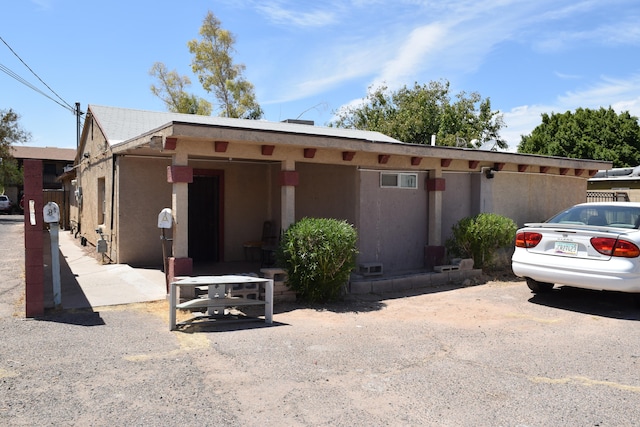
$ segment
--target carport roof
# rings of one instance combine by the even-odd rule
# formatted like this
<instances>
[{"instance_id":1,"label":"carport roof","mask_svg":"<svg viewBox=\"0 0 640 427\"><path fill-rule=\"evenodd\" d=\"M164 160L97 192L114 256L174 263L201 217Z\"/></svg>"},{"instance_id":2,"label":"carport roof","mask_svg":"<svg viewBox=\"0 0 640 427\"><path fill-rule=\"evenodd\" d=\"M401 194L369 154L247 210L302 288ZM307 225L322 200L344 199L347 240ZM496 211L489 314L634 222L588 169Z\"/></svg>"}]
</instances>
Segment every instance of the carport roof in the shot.
<instances>
[{"instance_id":1,"label":"carport roof","mask_svg":"<svg viewBox=\"0 0 640 427\"><path fill-rule=\"evenodd\" d=\"M97 122L111 145L131 140L172 123L179 123L218 126L218 127L290 133L339 138L345 138L375 142L396 143L402 142L378 132L326 127L294 123L242 119L164 112L149 111L94 105L89 105L89 112Z\"/></svg>"}]
</instances>

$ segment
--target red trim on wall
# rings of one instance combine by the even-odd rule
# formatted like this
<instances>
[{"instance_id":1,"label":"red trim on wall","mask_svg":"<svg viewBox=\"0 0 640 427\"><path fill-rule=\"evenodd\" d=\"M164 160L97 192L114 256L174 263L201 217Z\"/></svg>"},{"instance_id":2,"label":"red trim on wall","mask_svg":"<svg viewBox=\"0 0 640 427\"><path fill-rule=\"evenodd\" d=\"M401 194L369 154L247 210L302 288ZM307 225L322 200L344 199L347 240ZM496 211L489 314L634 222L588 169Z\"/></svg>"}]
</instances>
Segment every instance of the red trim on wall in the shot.
<instances>
[{"instance_id":1,"label":"red trim on wall","mask_svg":"<svg viewBox=\"0 0 640 427\"><path fill-rule=\"evenodd\" d=\"M275 147L275 145L262 145L261 150L262 155L270 156L273 154Z\"/></svg>"},{"instance_id":2,"label":"red trim on wall","mask_svg":"<svg viewBox=\"0 0 640 427\"><path fill-rule=\"evenodd\" d=\"M549 169L549 167L547 166L541 166L539 167L540 173L547 173Z\"/></svg>"},{"instance_id":3,"label":"red trim on wall","mask_svg":"<svg viewBox=\"0 0 640 427\"><path fill-rule=\"evenodd\" d=\"M193 272L193 260L190 258L182 258L168 257L168 272L169 282L173 282L176 277L183 276L191 276Z\"/></svg>"},{"instance_id":4,"label":"red trim on wall","mask_svg":"<svg viewBox=\"0 0 640 427\"><path fill-rule=\"evenodd\" d=\"M493 164L495 165L494 166L493 169L497 171L502 171L505 165L505 163L497 162Z\"/></svg>"},{"instance_id":5,"label":"red trim on wall","mask_svg":"<svg viewBox=\"0 0 640 427\"><path fill-rule=\"evenodd\" d=\"M279 179L281 187L282 186L297 186L299 183L299 172L295 171L280 171L280 175Z\"/></svg>"},{"instance_id":6,"label":"red trim on wall","mask_svg":"<svg viewBox=\"0 0 640 427\"><path fill-rule=\"evenodd\" d=\"M561 168L559 169L560 175L566 175L568 173L569 169L570 168Z\"/></svg>"},{"instance_id":7,"label":"red trim on wall","mask_svg":"<svg viewBox=\"0 0 640 427\"><path fill-rule=\"evenodd\" d=\"M167 183L189 183L193 182L193 171L192 167L188 166L179 166L173 165L167 167Z\"/></svg>"},{"instance_id":8,"label":"red trim on wall","mask_svg":"<svg viewBox=\"0 0 640 427\"><path fill-rule=\"evenodd\" d=\"M381 164L386 164L388 161L390 157L390 155L385 155L381 154L379 155L378 156L378 163Z\"/></svg>"},{"instance_id":9,"label":"red trim on wall","mask_svg":"<svg viewBox=\"0 0 640 427\"><path fill-rule=\"evenodd\" d=\"M429 179L428 177L425 181L425 187L427 191L445 191L446 187L446 182L444 178L435 178Z\"/></svg>"},{"instance_id":10,"label":"red trim on wall","mask_svg":"<svg viewBox=\"0 0 640 427\"><path fill-rule=\"evenodd\" d=\"M575 169L574 172L575 176L581 176L584 171L584 169Z\"/></svg>"},{"instance_id":11,"label":"red trim on wall","mask_svg":"<svg viewBox=\"0 0 640 427\"><path fill-rule=\"evenodd\" d=\"M416 166L420 165L422 158L420 157L411 157L411 165Z\"/></svg>"},{"instance_id":12,"label":"red trim on wall","mask_svg":"<svg viewBox=\"0 0 640 427\"><path fill-rule=\"evenodd\" d=\"M166 150L175 150L177 146L177 138L175 137L166 137L164 141L163 149Z\"/></svg>"},{"instance_id":13,"label":"red trim on wall","mask_svg":"<svg viewBox=\"0 0 640 427\"><path fill-rule=\"evenodd\" d=\"M468 164L469 169L476 169L479 164L479 161L471 160L470 161L469 159Z\"/></svg>"},{"instance_id":14,"label":"red trim on wall","mask_svg":"<svg viewBox=\"0 0 640 427\"><path fill-rule=\"evenodd\" d=\"M314 157L316 153L316 149L314 148L305 148L304 151L304 158L314 158Z\"/></svg>"},{"instance_id":15,"label":"red trim on wall","mask_svg":"<svg viewBox=\"0 0 640 427\"><path fill-rule=\"evenodd\" d=\"M445 158L441 159L441 163L440 161L442 167L449 167L452 161L452 159L443 159Z\"/></svg>"},{"instance_id":16,"label":"red trim on wall","mask_svg":"<svg viewBox=\"0 0 640 427\"><path fill-rule=\"evenodd\" d=\"M595 174L599 171L595 170L589 170L589 176L591 177L595 176Z\"/></svg>"},{"instance_id":17,"label":"red trim on wall","mask_svg":"<svg viewBox=\"0 0 640 427\"><path fill-rule=\"evenodd\" d=\"M519 173L520 172L525 172L527 170L528 166L528 165L519 164L517 167Z\"/></svg>"},{"instance_id":18,"label":"red trim on wall","mask_svg":"<svg viewBox=\"0 0 640 427\"><path fill-rule=\"evenodd\" d=\"M342 157L344 161L352 161L356 153L352 151L343 151L342 153Z\"/></svg>"},{"instance_id":19,"label":"red trim on wall","mask_svg":"<svg viewBox=\"0 0 640 427\"><path fill-rule=\"evenodd\" d=\"M226 152L228 147L229 142L225 141L215 141L214 144L214 151L217 152Z\"/></svg>"}]
</instances>

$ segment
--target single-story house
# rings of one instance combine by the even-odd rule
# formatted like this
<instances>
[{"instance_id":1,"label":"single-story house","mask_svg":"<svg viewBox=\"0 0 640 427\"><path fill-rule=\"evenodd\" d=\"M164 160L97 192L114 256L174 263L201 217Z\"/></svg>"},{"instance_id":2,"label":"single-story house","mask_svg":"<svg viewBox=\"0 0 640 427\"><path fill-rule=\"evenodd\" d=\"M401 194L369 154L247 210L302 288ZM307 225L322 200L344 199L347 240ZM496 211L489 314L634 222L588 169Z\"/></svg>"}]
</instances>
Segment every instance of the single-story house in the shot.
<instances>
[{"instance_id":1,"label":"single-story house","mask_svg":"<svg viewBox=\"0 0 640 427\"><path fill-rule=\"evenodd\" d=\"M82 236L113 262L144 266L162 265L163 256L157 219L164 208L171 208L173 221L169 275L190 275L194 264L238 261L245 259L244 243L260 239L265 221L272 221L279 233L305 216L344 219L355 226L359 235L358 264L379 263L387 273L423 268L434 261L429 256L439 254L455 223L463 217L491 211L514 219L518 224L543 220L565 207L585 200L588 177L611 166L609 162L549 157L429 145L407 144L376 132L315 126L303 121L269 122L138 110L92 105L88 107L75 162L73 217L81 224Z\"/></svg>"}]
</instances>

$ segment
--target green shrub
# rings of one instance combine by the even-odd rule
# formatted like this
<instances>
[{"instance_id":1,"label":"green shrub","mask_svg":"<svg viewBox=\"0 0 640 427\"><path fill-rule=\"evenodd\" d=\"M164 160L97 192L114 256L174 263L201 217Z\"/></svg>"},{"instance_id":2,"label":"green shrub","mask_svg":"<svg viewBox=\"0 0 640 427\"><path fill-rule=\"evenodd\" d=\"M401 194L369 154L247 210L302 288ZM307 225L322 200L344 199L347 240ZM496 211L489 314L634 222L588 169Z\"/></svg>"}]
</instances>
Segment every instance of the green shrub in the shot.
<instances>
[{"instance_id":1,"label":"green shrub","mask_svg":"<svg viewBox=\"0 0 640 427\"><path fill-rule=\"evenodd\" d=\"M357 233L353 226L346 222L333 219L313 218L305 218L291 225L285 233L279 248L278 257L279 264L287 271L288 279L287 286L296 291L300 299L310 302L322 302L335 300L342 296L343 290L355 265L355 258L357 254Z\"/></svg>"},{"instance_id":2,"label":"green shrub","mask_svg":"<svg viewBox=\"0 0 640 427\"><path fill-rule=\"evenodd\" d=\"M513 243L518 225L511 219L500 215L489 213L482 213L473 217L465 217L452 227L453 236L447 240L446 247L449 254L455 257L473 258L475 268L490 268L494 266L496 255L501 249L510 247Z\"/></svg>"}]
</instances>

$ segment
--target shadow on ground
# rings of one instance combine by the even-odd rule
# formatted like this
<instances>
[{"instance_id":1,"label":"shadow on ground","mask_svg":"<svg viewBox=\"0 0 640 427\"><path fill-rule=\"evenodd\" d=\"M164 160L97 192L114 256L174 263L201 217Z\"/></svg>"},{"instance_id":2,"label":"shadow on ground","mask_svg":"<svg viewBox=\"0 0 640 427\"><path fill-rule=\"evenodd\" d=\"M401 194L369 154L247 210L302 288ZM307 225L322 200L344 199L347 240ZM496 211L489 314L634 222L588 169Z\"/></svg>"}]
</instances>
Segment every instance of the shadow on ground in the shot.
<instances>
[{"instance_id":1,"label":"shadow on ground","mask_svg":"<svg viewBox=\"0 0 640 427\"><path fill-rule=\"evenodd\" d=\"M609 318L625 320L640 320L640 308L637 303L634 294L604 291L597 291L574 288L565 286L563 287L555 288L550 292L536 294L529 299L530 302L536 304L554 308Z\"/></svg>"},{"instance_id":2,"label":"shadow on ground","mask_svg":"<svg viewBox=\"0 0 640 427\"><path fill-rule=\"evenodd\" d=\"M53 292L52 266L51 263L51 240L49 231L44 230L43 235L44 288L44 302L45 312L44 316L38 317L37 320L71 324L82 326L97 326L105 324L99 313L94 311L75 276L67 262L63 253L59 252L60 272L61 302L61 307L55 307Z\"/></svg>"},{"instance_id":3,"label":"shadow on ground","mask_svg":"<svg viewBox=\"0 0 640 427\"><path fill-rule=\"evenodd\" d=\"M90 309L82 310L59 310L51 309L46 311L44 315L36 318L36 320L74 325L79 326L104 326L105 322L101 317L99 312L96 312Z\"/></svg>"}]
</instances>

